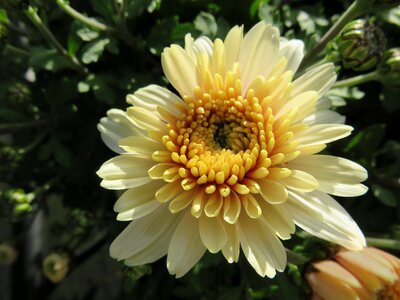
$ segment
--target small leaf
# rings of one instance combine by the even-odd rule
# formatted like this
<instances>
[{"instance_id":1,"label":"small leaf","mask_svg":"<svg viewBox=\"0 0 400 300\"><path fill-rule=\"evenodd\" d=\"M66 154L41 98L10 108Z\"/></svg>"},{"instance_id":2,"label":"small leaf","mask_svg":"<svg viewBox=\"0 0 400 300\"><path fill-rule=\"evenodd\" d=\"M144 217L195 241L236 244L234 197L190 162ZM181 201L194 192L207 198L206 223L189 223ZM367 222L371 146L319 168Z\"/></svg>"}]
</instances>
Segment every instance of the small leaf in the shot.
<instances>
[{"instance_id":1,"label":"small leaf","mask_svg":"<svg viewBox=\"0 0 400 300\"><path fill-rule=\"evenodd\" d=\"M32 54L29 60L29 65L35 68L42 69L55 72L56 71L67 68L71 68L71 64L65 57L60 54L54 49L47 49L43 47L35 47L31 49Z\"/></svg>"},{"instance_id":2,"label":"small leaf","mask_svg":"<svg viewBox=\"0 0 400 300\"><path fill-rule=\"evenodd\" d=\"M350 141L347 146L344 150L345 152L354 151L358 152L364 156L369 158L373 156L373 151L379 146L384 137L385 129L385 124L375 124L365 128L361 131L356 134ZM369 147L365 147L366 144Z\"/></svg>"},{"instance_id":3,"label":"small leaf","mask_svg":"<svg viewBox=\"0 0 400 300\"><path fill-rule=\"evenodd\" d=\"M99 36L99 32L94 30L87 27L84 27L76 31L76 34L84 41L91 41L95 39Z\"/></svg>"},{"instance_id":4,"label":"small leaf","mask_svg":"<svg viewBox=\"0 0 400 300\"><path fill-rule=\"evenodd\" d=\"M3 9L0 9L0 23L9 24L9 19L7 13L7 11Z\"/></svg>"},{"instance_id":5,"label":"small leaf","mask_svg":"<svg viewBox=\"0 0 400 300\"><path fill-rule=\"evenodd\" d=\"M373 186L372 184L372 189L374 196L378 199L385 205L391 207L395 207L397 206L397 202L396 197L393 193L393 192L388 189L378 185L374 184Z\"/></svg>"},{"instance_id":6,"label":"small leaf","mask_svg":"<svg viewBox=\"0 0 400 300\"><path fill-rule=\"evenodd\" d=\"M108 38L100 38L92 41L85 45L85 46L82 50L82 62L86 64L97 62L104 51L105 47L110 43L110 39Z\"/></svg>"},{"instance_id":7,"label":"small leaf","mask_svg":"<svg viewBox=\"0 0 400 300\"><path fill-rule=\"evenodd\" d=\"M212 14L204 12L200 12L200 14L195 18L194 23L195 28L201 32L202 34L210 37L214 37L216 35L218 28L217 22Z\"/></svg>"}]
</instances>

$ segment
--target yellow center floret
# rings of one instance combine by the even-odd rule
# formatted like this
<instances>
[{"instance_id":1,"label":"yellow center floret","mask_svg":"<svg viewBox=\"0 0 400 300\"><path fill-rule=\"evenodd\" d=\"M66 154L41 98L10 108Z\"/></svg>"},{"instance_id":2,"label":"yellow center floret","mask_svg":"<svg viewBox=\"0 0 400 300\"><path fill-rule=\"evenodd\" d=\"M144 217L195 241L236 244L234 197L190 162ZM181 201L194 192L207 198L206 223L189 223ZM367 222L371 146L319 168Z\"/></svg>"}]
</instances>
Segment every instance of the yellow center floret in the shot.
<instances>
[{"instance_id":1,"label":"yellow center floret","mask_svg":"<svg viewBox=\"0 0 400 300\"><path fill-rule=\"evenodd\" d=\"M290 95L292 72L286 72L277 77L272 76L267 80L261 77L254 83L259 85L258 92L250 87L242 97L242 84L239 78L239 66L235 64L232 71L227 71L224 78L217 72L212 78L208 70L202 72L204 86L194 88L194 97L183 96L186 106L179 119L159 107L159 112L167 122L168 133L161 138L174 163L159 163L164 181L172 183L161 188L156 194L156 198L163 203L172 200L169 207L172 213L178 212L192 203L192 215L198 217L204 212L209 217L215 217L224 209L224 218L229 224L237 221L242 205L250 217L255 218L261 216L261 209L257 202L256 194L260 194L266 201L277 203L287 200L287 192L284 186L276 181L290 176L292 172L284 164L297 157L301 152L296 150L297 143L290 140L294 137L294 131L304 129L305 125L291 125L299 109L288 110L286 114L275 121L272 103L282 102ZM279 67L283 68L287 60L283 59L275 72L280 73ZM271 191L262 195L260 185ZM183 191L190 191L191 197L186 193L182 193L182 197L176 196ZM180 180L180 187L173 183ZM156 167L157 174L161 171Z\"/></svg>"}]
</instances>

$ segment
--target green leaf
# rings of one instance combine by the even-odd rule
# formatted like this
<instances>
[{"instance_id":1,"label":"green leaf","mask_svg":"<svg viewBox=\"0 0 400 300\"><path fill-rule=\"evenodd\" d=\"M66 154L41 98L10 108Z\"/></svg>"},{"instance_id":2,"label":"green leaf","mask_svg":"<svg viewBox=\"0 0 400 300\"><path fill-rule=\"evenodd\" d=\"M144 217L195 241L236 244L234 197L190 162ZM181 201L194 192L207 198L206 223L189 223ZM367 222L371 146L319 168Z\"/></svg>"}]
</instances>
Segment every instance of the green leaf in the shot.
<instances>
[{"instance_id":1,"label":"green leaf","mask_svg":"<svg viewBox=\"0 0 400 300\"><path fill-rule=\"evenodd\" d=\"M396 197L393 192L379 185L373 184L371 187L374 195L376 198L380 200L380 202L387 206L392 207L396 207L397 205L397 201Z\"/></svg>"},{"instance_id":2,"label":"green leaf","mask_svg":"<svg viewBox=\"0 0 400 300\"><path fill-rule=\"evenodd\" d=\"M389 10L383 10L380 14L383 19L387 22L397 26L400 27L400 6L399 6Z\"/></svg>"},{"instance_id":3,"label":"green leaf","mask_svg":"<svg viewBox=\"0 0 400 300\"><path fill-rule=\"evenodd\" d=\"M82 62L86 64L97 62L102 54L103 54L105 47L110 43L110 39L108 38L98 38L86 44L82 50Z\"/></svg>"},{"instance_id":4,"label":"green leaf","mask_svg":"<svg viewBox=\"0 0 400 300\"><path fill-rule=\"evenodd\" d=\"M242 291L242 287L240 286L235 286L237 287L229 288L224 292L222 294L218 299L219 300L238 300L243 299Z\"/></svg>"},{"instance_id":5,"label":"green leaf","mask_svg":"<svg viewBox=\"0 0 400 300\"><path fill-rule=\"evenodd\" d=\"M55 72L62 69L71 68L71 64L65 57L60 54L54 49L49 49L42 47L34 47L31 51L32 54L29 60L29 65L35 68L42 69Z\"/></svg>"},{"instance_id":6,"label":"green leaf","mask_svg":"<svg viewBox=\"0 0 400 300\"><path fill-rule=\"evenodd\" d=\"M365 128L356 134L350 141L344 150L346 152L354 151L360 155L367 159L372 158L373 152L380 144L384 137L386 125L384 124L375 124Z\"/></svg>"},{"instance_id":7,"label":"green leaf","mask_svg":"<svg viewBox=\"0 0 400 300\"><path fill-rule=\"evenodd\" d=\"M53 139L53 154L56 161L58 163L62 166L66 168L70 168L72 164L73 156L71 151L57 140Z\"/></svg>"},{"instance_id":8,"label":"green leaf","mask_svg":"<svg viewBox=\"0 0 400 300\"><path fill-rule=\"evenodd\" d=\"M9 24L9 19L7 13L7 11L3 9L0 9L0 23Z\"/></svg>"},{"instance_id":9,"label":"green leaf","mask_svg":"<svg viewBox=\"0 0 400 300\"><path fill-rule=\"evenodd\" d=\"M213 37L216 35L218 28L217 22L212 14L205 12L200 12L200 14L196 17L194 21L194 25L195 29L199 30L202 34L207 36L209 37Z\"/></svg>"},{"instance_id":10,"label":"green leaf","mask_svg":"<svg viewBox=\"0 0 400 300\"><path fill-rule=\"evenodd\" d=\"M82 27L76 31L76 34L84 41L91 41L95 39L99 36L99 32L87 27Z\"/></svg>"},{"instance_id":11,"label":"green leaf","mask_svg":"<svg viewBox=\"0 0 400 300\"><path fill-rule=\"evenodd\" d=\"M315 32L316 30L316 28L314 20L308 13L304 11L300 11L298 15L297 16L297 20L301 29L307 33L307 34L311 34Z\"/></svg>"},{"instance_id":12,"label":"green leaf","mask_svg":"<svg viewBox=\"0 0 400 300\"><path fill-rule=\"evenodd\" d=\"M112 5L113 1L107 0L90 0L91 5L94 11L101 15L103 17L108 21L112 21L112 18L114 14Z\"/></svg>"},{"instance_id":13,"label":"green leaf","mask_svg":"<svg viewBox=\"0 0 400 300\"><path fill-rule=\"evenodd\" d=\"M387 112L392 113L400 109L399 93L398 91L386 88L383 88L383 91L380 97L382 101L382 103Z\"/></svg>"},{"instance_id":14,"label":"green leaf","mask_svg":"<svg viewBox=\"0 0 400 300\"><path fill-rule=\"evenodd\" d=\"M145 10L152 11L154 10L154 0L136 0L134 1L130 1L127 3L126 10L126 16L133 19L141 15ZM156 6L157 8L157 4L156 2Z\"/></svg>"}]
</instances>

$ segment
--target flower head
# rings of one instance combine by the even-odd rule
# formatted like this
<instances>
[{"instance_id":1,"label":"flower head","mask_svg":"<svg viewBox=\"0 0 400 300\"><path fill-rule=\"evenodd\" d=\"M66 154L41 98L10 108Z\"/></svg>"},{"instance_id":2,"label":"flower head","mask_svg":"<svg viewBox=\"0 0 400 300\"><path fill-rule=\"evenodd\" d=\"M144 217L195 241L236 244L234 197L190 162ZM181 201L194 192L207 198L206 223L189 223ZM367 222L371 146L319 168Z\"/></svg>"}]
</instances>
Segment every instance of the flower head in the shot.
<instances>
[{"instance_id":1,"label":"flower head","mask_svg":"<svg viewBox=\"0 0 400 300\"><path fill-rule=\"evenodd\" d=\"M315 271L309 272L306 276L308 282L314 294L314 299L330 300L331 299L376 299L389 300L400 299L400 260L390 254L374 248L367 247L360 251L350 251L342 250L331 260L325 260L313 264Z\"/></svg>"},{"instance_id":2,"label":"flower head","mask_svg":"<svg viewBox=\"0 0 400 300\"><path fill-rule=\"evenodd\" d=\"M162 53L162 65L166 77L178 92L179 96L160 86L150 85L126 97L130 105L126 112L113 109L100 122L99 129L106 144L120 155L104 163L97 174L103 179L101 186L110 189L128 189L115 204L117 219L132 222L111 245L111 255L131 266L150 263L167 254L167 266L170 273L179 277L188 272L207 250L213 253L221 251L229 262L237 262L241 248L248 261L261 276L272 277L286 266L285 251L280 239L290 239L297 225L315 235L353 249L360 249L365 243L362 233L344 209L326 193L342 196L356 196L364 193L366 188L358 183L366 178L366 171L360 166L346 159L325 155L316 155L330 142L348 136L353 128L343 125L343 117L329 109L329 100L321 97L336 80L333 64L324 64L293 80L294 75L302 59L304 44L300 41L280 38L278 29L261 21L244 36L242 26L231 29L224 41L217 39L213 42L205 37L194 40L187 34L184 48L173 44Z\"/></svg>"}]
</instances>

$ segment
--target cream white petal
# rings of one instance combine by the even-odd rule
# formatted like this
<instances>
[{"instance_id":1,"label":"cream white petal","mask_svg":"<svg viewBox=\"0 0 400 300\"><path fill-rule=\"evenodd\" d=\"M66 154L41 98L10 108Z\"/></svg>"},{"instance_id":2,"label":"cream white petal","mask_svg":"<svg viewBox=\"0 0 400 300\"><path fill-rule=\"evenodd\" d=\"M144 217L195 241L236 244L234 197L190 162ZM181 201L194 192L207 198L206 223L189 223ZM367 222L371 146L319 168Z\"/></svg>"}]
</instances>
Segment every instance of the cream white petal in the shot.
<instances>
[{"instance_id":1,"label":"cream white petal","mask_svg":"<svg viewBox=\"0 0 400 300\"><path fill-rule=\"evenodd\" d=\"M122 153L126 151L119 147L118 142L121 139L130 136L136 136L143 135L142 130L136 127L128 116L126 112L118 109L110 109L107 113L107 117L102 118L97 126L97 127L101 134L102 139L107 146L112 150L117 153Z\"/></svg>"},{"instance_id":2,"label":"cream white petal","mask_svg":"<svg viewBox=\"0 0 400 300\"><path fill-rule=\"evenodd\" d=\"M225 222L223 225L224 225L226 233L228 238L226 244L222 248L222 253L229 263L237 262L239 258L240 251L239 244L238 228L237 224L229 224Z\"/></svg>"},{"instance_id":3,"label":"cream white petal","mask_svg":"<svg viewBox=\"0 0 400 300\"><path fill-rule=\"evenodd\" d=\"M287 202L283 204L289 211L297 225L308 232L320 238L343 246L352 250L360 250L365 244L365 239L360 229L347 212L330 196L320 191L314 191L309 193L289 192L289 197Z\"/></svg>"},{"instance_id":4,"label":"cream white petal","mask_svg":"<svg viewBox=\"0 0 400 300\"><path fill-rule=\"evenodd\" d=\"M350 160L343 158L334 156L326 155L312 155L308 156L299 158L292 161L288 164L288 168L293 168L302 170L311 174L316 177L320 178L328 174L335 174L339 176L343 181L348 182L358 182L363 181L368 177L367 172L365 168L358 164ZM331 176L328 175L330 179Z\"/></svg>"},{"instance_id":5,"label":"cream white petal","mask_svg":"<svg viewBox=\"0 0 400 300\"><path fill-rule=\"evenodd\" d=\"M131 136L120 139L118 143L120 147L129 153L134 154L142 155L151 158L153 153L158 150L163 146L160 145L162 145L160 141L156 141L145 136Z\"/></svg>"},{"instance_id":6,"label":"cream white petal","mask_svg":"<svg viewBox=\"0 0 400 300\"><path fill-rule=\"evenodd\" d=\"M228 33L224 41L225 48L226 50L226 65L228 70L232 70L231 69L234 63L236 63L239 59L239 55L242 44L243 38L243 26L234 26Z\"/></svg>"},{"instance_id":7,"label":"cream white petal","mask_svg":"<svg viewBox=\"0 0 400 300\"><path fill-rule=\"evenodd\" d=\"M206 249L201 240L199 232L199 221L191 215L190 210L187 210L175 231L169 244L167 260L167 267L170 274L174 275L178 278L186 274L201 258L205 254Z\"/></svg>"},{"instance_id":8,"label":"cream white petal","mask_svg":"<svg viewBox=\"0 0 400 300\"><path fill-rule=\"evenodd\" d=\"M351 126L339 124L315 124L317 125L312 125L308 128L295 135L293 141L299 142L300 147L323 144L329 143L337 140L341 139L350 135L353 129Z\"/></svg>"},{"instance_id":9,"label":"cream white petal","mask_svg":"<svg viewBox=\"0 0 400 300\"><path fill-rule=\"evenodd\" d=\"M148 175L147 170L155 163L147 159L133 155L127 154L122 154L107 161L103 164L97 172L97 175L103 179L100 185L108 189L123 189L132 188L146 183L151 180Z\"/></svg>"},{"instance_id":10,"label":"cream white petal","mask_svg":"<svg viewBox=\"0 0 400 300\"><path fill-rule=\"evenodd\" d=\"M158 115L157 106L161 106L167 108L172 113L177 116L181 116L181 108L186 106L182 99L177 96L165 88L157 85L150 85L143 88L138 89L135 93L127 96L127 102L135 106L138 106L147 109L153 113Z\"/></svg>"},{"instance_id":11,"label":"cream white petal","mask_svg":"<svg viewBox=\"0 0 400 300\"><path fill-rule=\"evenodd\" d=\"M278 237L282 239L290 239L292 234L295 232L295 225L290 213L288 213L285 207L281 205L277 204L272 205L263 201L258 201L262 210L262 214L264 217L264 221L266 220L273 230Z\"/></svg>"},{"instance_id":12,"label":"cream white petal","mask_svg":"<svg viewBox=\"0 0 400 300\"><path fill-rule=\"evenodd\" d=\"M112 242L110 249L110 256L119 260L129 259L137 264L149 263L158 259L167 253L168 240L163 240L162 245L156 244L161 247L162 251L157 251L153 245L158 242L159 239L163 239L166 235L171 237L171 228L175 229L181 218L180 214L174 214L170 213L166 205L164 204L150 214L145 217L132 221L118 237ZM135 255L141 255L142 260L135 259ZM143 254L144 251L148 251L148 256ZM153 255L155 250L157 255Z\"/></svg>"},{"instance_id":13,"label":"cream white petal","mask_svg":"<svg viewBox=\"0 0 400 300\"><path fill-rule=\"evenodd\" d=\"M190 33L185 35L185 50L190 56L193 60L194 61L196 61L197 56L201 53L206 53L211 59L212 53L212 47L213 43L212 42L208 37L204 36L202 36L194 40Z\"/></svg>"},{"instance_id":14,"label":"cream white petal","mask_svg":"<svg viewBox=\"0 0 400 300\"><path fill-rule=\"evenodd\" d=\"M246 34L243 40L239 56L239 61L243 92L245 93L252 82L259 75L267 77L278 60L280 56L279 51L279 32L277 28L263 22L259 22Z\"/></svg>"},{"instance_id":15,"label":"cream white petal","mask_svg":"<svg viewBox=\"0 0 400 300\"><path fill-rule=\"evenodd\" d=\"M152 181L145 184L128 190L123 193L116 202L114 206L114 211L119 213L116 220L123 221L128 221L140 218L152 212L160 206L160 202L155 199L155 195L154 191L163 185L163 182L159 181Z\"/></svg>"},{"instance_id":16,"label":"cream white petal","mask_svg":"<svg viewBox=\"0 0 400 300\"><path fill-rule=\"evenodd\" d=\"M304 43L300 40L293 39L291 40L281 39L280 44L280 48L279 50L281 55L287 58L288 61L286 69L290 70L294 73L296 72L304 56Z\"/></svg>"},{"instance_id":17,"label":"cream white petal","mask_svg":"<svg viewBox=\"0 0 400 300\"><path fill-rule=\"evenodd\" d=\"M199 220L199 230L201 239L204 245L211 253L215 253L219 251L224 247L228 240L228 236L223 223L224 222L219 216L215 217L208 217L203 213Z\"/></svg>"},{"instance_id":18,"label":"cream white petal","mask_svg":"<svg viewBox=\"0 0 400 300\"><path fill-rule=\"evenodd\" d=\"M345 116L343 116L336 112L329 110L319 110L314 113L309 115L305 118L301 122L308 125L315 124L344 124L345 122Z\"/></svg>"},{"instance_id":19,"label":"cream white petal","mask_svg":"<svg viewBox=\"0 0 400 300\"><path fill-rule=\"evenodd\" d=\"M165 122L161 120L159 115L153 112L142 107L136 106L132 107L128 107L127 112L133 123L138 127L144 130L148 131L152 131L156 132L161 131L166 131L167 127Z\"/></svg>"},{"instance_id":20,"label":"cream white petal","mask_svg":"<svg viewBox=\"0 0 400 300\"><path fill-rule=\"evenodd\" d=\"M285 250L281 242L276 236L267 221L263 221L263 215L258 219L252 219L242 215L238 224L239 230L239 238L241 245L241 247L248 261L260 276L267 276L271 278L275 276L276 270L283 271L287 263Z\"/></svg>"},{"instance_id":21,"label":"cream white petal","mask_svg":"<svg viewBox=\"0 0 400 300\"><path fill-rule=\"evenodd\" d=\"M190 96L194 96L194 89L197 84L196 77L196 70L195 63L186 51L181 47L177 45L172 45L171 47L165 48L162 54L161 59L163 71L167 78L170 83L174 86L181 96L186 95Z\"/></svg>"},{"instance_id":22,"label":"cream white petal","mask_svg":"<svg viewBox=\"0 0 400 300\"><path fill-rule=\"evenodd\" d=\"M334 65L331 63L327 63L316 67L307 72L295 80L292 85L292 89L291 96L295 96L303 92L312 90L313 91L318 91L319 95L324 95L330 88L336 80L336 74L334 69Z\"/></svg>"},{"instance_id":23,"label":"cream white petal","mask_svg":"<svg viewBox=\"0 0 400 300\"><path fill-rule=\"evenodd\" d=\"M367 177L367 171L361 166L349 160L340 157L325 155L312 155L310 156L304 156L294 160L288 164L288 168L301 170L310 174L316 178L319 183L318 189L324 192L335 195L348 197L353 196L363 195L368 190L365 186L358 183L364 181Z\"/></svg>"}]
</instances>

